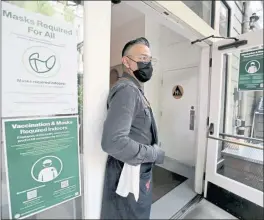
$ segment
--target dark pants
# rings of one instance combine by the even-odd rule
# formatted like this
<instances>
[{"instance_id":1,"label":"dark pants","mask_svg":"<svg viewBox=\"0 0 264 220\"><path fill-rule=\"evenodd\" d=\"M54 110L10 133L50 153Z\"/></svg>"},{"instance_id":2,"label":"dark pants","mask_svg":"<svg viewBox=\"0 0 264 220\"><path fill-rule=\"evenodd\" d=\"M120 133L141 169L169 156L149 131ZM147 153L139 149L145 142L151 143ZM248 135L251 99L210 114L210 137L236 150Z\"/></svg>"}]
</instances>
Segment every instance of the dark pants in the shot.
<instances>
[{"instance_id":1,"label":"dark pants","mask_svg":"<svg viewBox=\"0 0 264 220\"><path fill-rule=\"evenodd\" d=\"M149 219L152 201L152 164L142 164L140 173L140 187L139 198L137 202L135 200L134 195L130 193L126 198L120 196L115 192L117 188L118 183L124 163L121 162L110 156L109 155L107 162L105 176L103 197L101 215L101 219Z\"/></svg>"}]
</instances>

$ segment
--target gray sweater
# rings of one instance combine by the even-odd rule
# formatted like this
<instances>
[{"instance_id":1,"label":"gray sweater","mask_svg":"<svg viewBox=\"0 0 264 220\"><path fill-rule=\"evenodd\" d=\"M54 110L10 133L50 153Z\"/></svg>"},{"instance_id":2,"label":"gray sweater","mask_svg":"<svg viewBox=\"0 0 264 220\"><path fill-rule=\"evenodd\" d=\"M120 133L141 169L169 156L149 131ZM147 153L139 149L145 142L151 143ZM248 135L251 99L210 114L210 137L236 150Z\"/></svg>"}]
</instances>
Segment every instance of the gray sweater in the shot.
<instances>
[{"instance_id":1,"label":"gray sweater","mask_svg":"<svg viewBox=\"0 0 264 220\"><path fill-rule=\"evenodd\" d=\"M118 160L131 165L138 165L144 163L163 163L164 157L164 152L157 145L157 134L155 128L153 132L153 125L156 127L153 115L150 108L141 91L142 91L138 82L131 76L125 73L123 76L125 78L118 81L112 88L107 101L108 109L107 117L104 124L102 140L101 145L102 145L102 149L110 155Z\"/></svg>"}]
</instances>

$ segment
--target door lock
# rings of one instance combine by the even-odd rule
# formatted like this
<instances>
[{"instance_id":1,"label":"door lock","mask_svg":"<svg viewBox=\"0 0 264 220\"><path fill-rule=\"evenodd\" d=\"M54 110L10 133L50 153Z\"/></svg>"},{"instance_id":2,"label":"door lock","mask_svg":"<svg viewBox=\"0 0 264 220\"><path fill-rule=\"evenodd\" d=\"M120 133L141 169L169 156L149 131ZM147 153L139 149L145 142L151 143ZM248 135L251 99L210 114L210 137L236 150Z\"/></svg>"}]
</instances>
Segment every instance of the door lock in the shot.
<instances>
[{"instance_id":1,"label":"door lock","mask_svg":"<svg viewBox=\"0 0 264 220\"><path fill-rule=\"evenodd\" d=\"M214 134L214 123L210 123L209 128L209 134L212 135Z\"/></svg>"}]
</instances>

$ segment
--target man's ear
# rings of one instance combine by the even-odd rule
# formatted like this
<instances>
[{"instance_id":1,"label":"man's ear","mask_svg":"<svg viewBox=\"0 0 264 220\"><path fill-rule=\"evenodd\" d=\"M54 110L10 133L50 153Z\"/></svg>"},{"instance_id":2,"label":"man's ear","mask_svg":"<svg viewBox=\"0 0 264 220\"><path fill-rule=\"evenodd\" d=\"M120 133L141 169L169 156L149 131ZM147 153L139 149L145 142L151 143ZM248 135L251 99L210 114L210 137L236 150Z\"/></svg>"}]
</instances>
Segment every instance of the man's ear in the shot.
<instances>
[{"instance_id":1,"label":"man's ear","mask_svg":"<svg viewBox=\"0 0 264 220\"><path fill-rule=\"evenodd\" d=\"M126 57L122 57L122 62L125 67L129 69L129 66L128 61Z\"/></svg>"}]
</instances>

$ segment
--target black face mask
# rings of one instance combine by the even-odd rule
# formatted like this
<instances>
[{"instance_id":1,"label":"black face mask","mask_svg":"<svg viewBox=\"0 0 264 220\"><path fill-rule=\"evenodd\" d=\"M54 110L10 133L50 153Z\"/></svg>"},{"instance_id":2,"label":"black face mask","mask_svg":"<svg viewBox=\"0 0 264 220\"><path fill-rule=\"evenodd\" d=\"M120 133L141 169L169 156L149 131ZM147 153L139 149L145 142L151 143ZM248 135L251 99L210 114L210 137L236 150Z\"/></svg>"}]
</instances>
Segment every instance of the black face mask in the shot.
<instances>
[{"instance_id":1,"label":"black face mask","mask_svg":"<svg viewBox=\"0 0 264 220\"><path fill-rule=\"evenodd\" d=\"M144 83L145 82L149 81L150 80L152 76L153 68L151 62L146 63L144 62L137 62L138 68L138 70L133 71L133 72L135 76L139 81Z\"/></svg>"}]
</instances>

